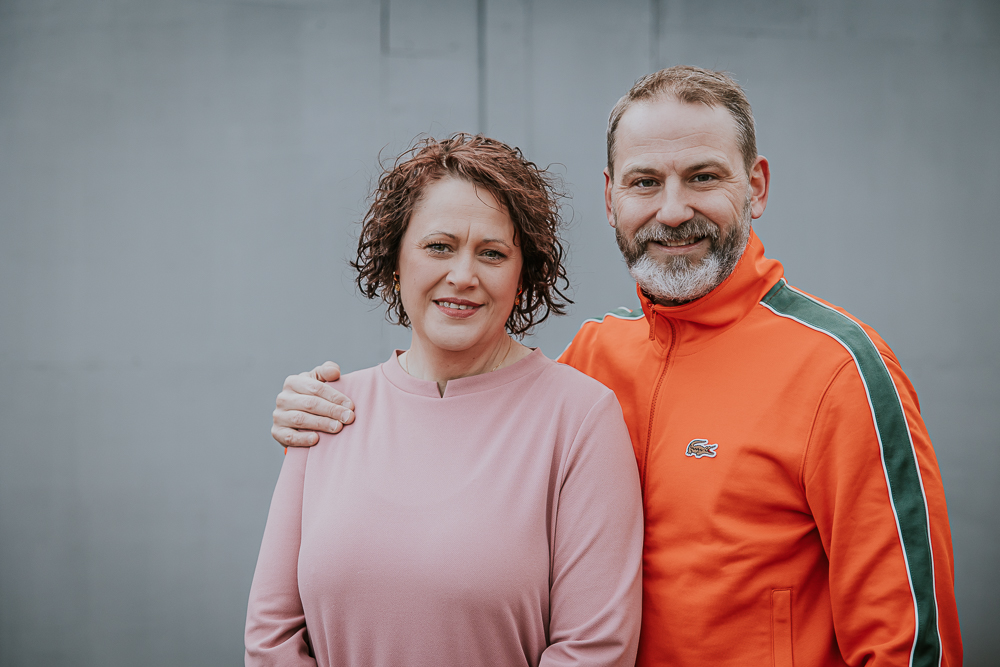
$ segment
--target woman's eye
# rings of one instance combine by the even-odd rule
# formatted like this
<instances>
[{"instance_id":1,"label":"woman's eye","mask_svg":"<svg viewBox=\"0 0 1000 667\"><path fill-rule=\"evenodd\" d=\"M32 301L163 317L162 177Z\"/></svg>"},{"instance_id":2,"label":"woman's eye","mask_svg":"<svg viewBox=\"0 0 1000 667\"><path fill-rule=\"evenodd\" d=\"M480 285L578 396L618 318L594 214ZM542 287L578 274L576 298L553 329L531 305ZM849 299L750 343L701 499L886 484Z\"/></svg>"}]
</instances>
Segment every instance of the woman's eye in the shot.
<instances>
[{"instance_id":1,"label":"woman's eye","mask_svg":"<svg viewBox=\"0 0 1000 667\"><path fill-rule=\"evenodd\" d=\"M434 253L442 253L447 252L448 248L447 244L437 243L433 243L426 246L425 247L429 250Z\"/></svg>"},{"instance_id":2,"label":"woman's eye","mask_svg":"<svg viewBox=\"0 0 1000 667\"><path fill-rule=\"evenodd\" d=\"M498 260L502 259L506 257L502 252L495 250L487 250L482 254L489 259Z\"/></svg>"}]
</instances>

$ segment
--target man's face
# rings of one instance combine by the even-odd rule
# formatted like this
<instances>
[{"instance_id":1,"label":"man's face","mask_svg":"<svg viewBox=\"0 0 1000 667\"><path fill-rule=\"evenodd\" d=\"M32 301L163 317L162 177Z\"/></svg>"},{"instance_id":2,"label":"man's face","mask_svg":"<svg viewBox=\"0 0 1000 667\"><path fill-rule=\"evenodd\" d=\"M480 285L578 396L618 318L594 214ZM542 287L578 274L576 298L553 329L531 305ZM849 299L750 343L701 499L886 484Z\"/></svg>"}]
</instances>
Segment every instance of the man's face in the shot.
<instances>
[{"instance_id":1,"label":"man's face","mask_svg":"<svg viewBox=\"0 0 1000 667\"><path fill-rule=\"evenodd\" d=\"M663 305L676 305L704 296L726 278L740 259L749 236L751 219L762 215L766 201L769 176L766 159L758 157L748 178L739 147L735 122L726 109L664 97L634 105L624 114L618 127L613 181L606 172L606 203L608 218L630 270L644 292Z\"/></svg>"}]
</instances>

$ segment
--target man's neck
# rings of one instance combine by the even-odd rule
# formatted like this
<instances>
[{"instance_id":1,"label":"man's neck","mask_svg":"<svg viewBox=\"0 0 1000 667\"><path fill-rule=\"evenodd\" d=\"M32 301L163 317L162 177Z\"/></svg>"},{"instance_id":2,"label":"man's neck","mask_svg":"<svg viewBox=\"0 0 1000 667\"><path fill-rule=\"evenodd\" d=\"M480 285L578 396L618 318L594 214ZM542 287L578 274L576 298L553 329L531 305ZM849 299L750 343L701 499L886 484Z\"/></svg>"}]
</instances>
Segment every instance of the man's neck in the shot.
<instances>
[{"instance_id":1,"label":"man's neck","mask_svg":"<svg viewBox=\"0 0 1000 667\"><path fill-rule=\"evenodd\" d=\"M674 300L652 295L640 287L642 294L654 304L669 307L673 307L683 305L697 300L698 299L684 300Z\"/></svg>"}]
</instances>

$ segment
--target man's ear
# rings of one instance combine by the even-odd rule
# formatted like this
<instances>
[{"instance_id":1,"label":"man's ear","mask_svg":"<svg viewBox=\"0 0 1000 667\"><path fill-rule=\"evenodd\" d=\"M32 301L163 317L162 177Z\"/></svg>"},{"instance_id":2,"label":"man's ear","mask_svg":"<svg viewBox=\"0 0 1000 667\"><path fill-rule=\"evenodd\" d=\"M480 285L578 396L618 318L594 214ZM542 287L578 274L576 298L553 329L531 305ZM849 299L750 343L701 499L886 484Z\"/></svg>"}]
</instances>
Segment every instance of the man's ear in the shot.
<instances>
[{"instance_id":1,"label":"man's ear","mask_svg":"<svg viewBox=\"0 0 1000 667\"><path fill-rule=\"evenodd\" d=\"M605 179L605 194L606 216L611 227L615 228L615 222L613 210L612 199L613 180L606 167L603 172Z\"/></svg>"},{"instance_id":2,"label":"man's ear","mask_svg":"<svg viewBox=\"0 0 1000 667\"><path fill-rule=\"evenodd\" d=\"M750 172L751 214L753 219L760 218L766 208L769 192L770 174L769 163L765 157L758 155Z\"/></svg>"}]
</instances>

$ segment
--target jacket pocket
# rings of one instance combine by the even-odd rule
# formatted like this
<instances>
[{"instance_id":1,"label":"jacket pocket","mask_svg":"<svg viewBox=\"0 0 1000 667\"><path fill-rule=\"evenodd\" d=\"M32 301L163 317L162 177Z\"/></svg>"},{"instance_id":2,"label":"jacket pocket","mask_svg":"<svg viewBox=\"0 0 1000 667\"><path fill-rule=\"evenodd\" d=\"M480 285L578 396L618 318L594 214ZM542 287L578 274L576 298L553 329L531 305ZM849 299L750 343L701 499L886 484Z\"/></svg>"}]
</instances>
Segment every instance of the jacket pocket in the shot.
<instances>
[{"instance_id":1,"label":"jacket pocket","mask_svg":"<svg viewBox=\"0 0 1000 667\"><path fill-rule=\"evenodd\" d=\"M791 589L772 589L771 602L772 659L773 667L793 667L791 611Z\"/></svg>"}]
</instances>

